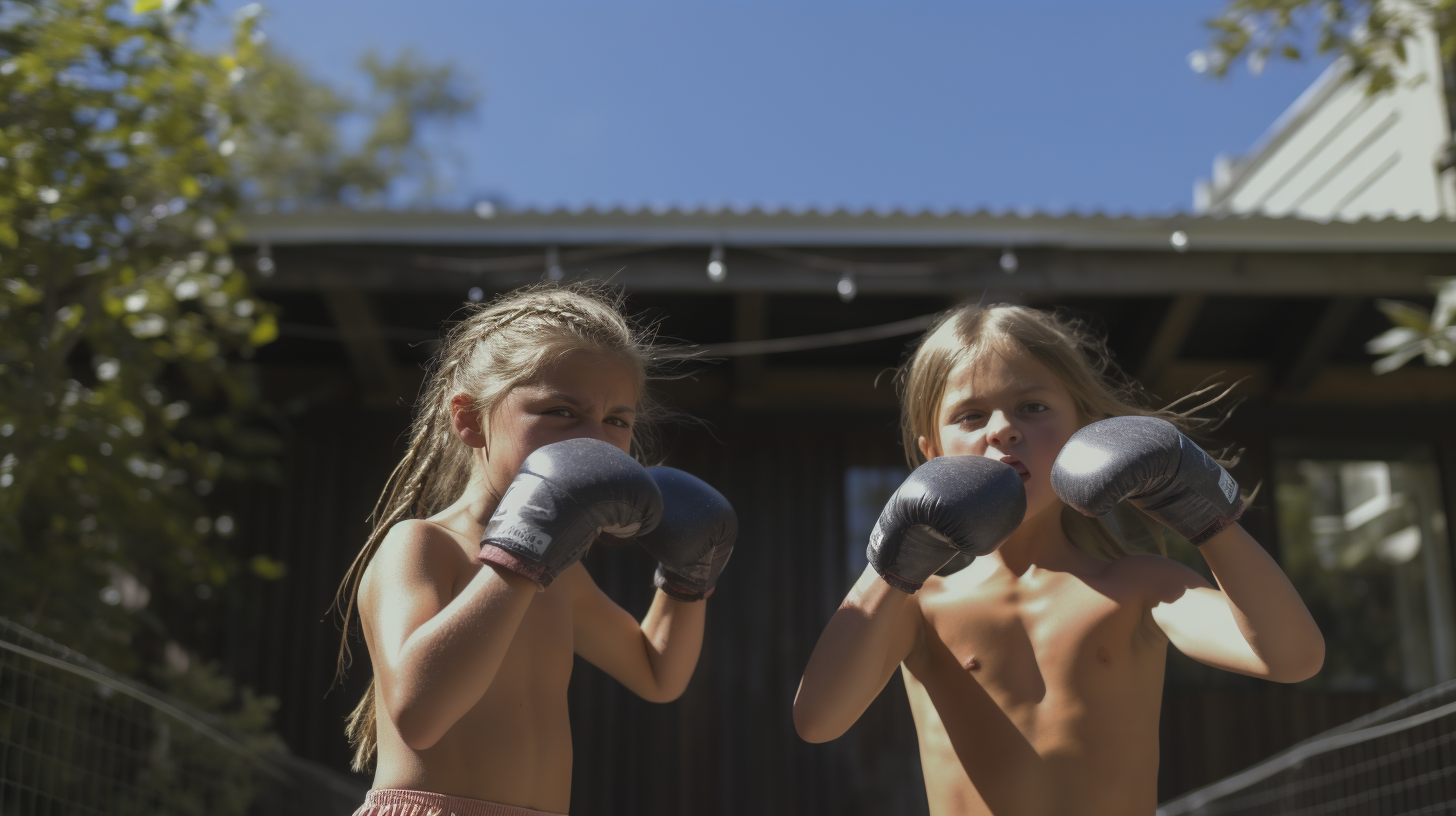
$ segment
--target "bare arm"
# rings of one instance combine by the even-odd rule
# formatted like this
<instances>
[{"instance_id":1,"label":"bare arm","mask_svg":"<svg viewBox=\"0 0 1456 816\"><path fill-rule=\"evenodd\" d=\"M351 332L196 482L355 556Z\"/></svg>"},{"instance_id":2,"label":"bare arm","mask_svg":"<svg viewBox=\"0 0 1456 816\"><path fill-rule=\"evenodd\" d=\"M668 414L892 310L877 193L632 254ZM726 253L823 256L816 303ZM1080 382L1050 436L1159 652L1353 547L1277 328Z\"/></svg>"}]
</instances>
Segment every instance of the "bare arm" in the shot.
<instances>
[{"instance_id":1,"label":"bare arm","mask_svg":"<svg viewBox=\"0 0 1456 816\"><path fill-rule=\"evenodd\" d=\"M652 702L670 702L681 696L692 676L700 654L707 601L686 602L674 600L658 589L647 614L640 624L601 591L581 564L575 564L561 578L570 581L573 593L573 620L576 652L589 662L606 672L642 698Z\"/></svg>"},{"instance_id":2,"label":"bare arm","mask_svg":"<svg viewBox=\"0 0 1456 816\"><path fill-rule=\"evenodd\" d=\"M511 572L482 565L457 597L450 598L455 581L471 565L459 546L449 535L425 522L403 522L390 531L371 564L360 591L360 613L387 712L405 743L414 750L426 750L478 702L488 689L537 590L536 584Z\"/></svg>"},{"instance_id":3,"label":"bare arm","mask_svg":"<svg viewBox=\"0 0 1456 816\"><path fill-rule=\"evenodd\" d=\"M849 729L878 695L901 662L910 654L919 633L919 608L910 595L886 584L872 567L867 567L826 627L811 656L794 702L793 714L796 731L805 741L817 743L837 738Z\"/></svg>"},{"instance_id":4,"label":"bare arm","mask_svg":"<svg viewBox=\"0 0 1456 816\"><path fill-rule=\"evenodd\" d=\"M1263 548L1235 523L1199 547L1223 591L1216 590L1195 574L1181 591L1153 604L1151 615L1176 648L1193 658L1215 667L1281 682L1299 682L1317 673L1324 660L1324 641L1315 622L1285 574Z\"/></svg>"}]
</instances>

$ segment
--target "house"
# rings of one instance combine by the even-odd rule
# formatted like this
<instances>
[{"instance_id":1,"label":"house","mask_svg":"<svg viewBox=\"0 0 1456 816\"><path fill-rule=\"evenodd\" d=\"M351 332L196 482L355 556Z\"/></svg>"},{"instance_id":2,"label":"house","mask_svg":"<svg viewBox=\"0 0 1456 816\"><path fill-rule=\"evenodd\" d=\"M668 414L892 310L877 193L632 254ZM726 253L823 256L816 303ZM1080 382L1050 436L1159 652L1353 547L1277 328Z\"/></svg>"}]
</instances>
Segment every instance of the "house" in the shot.
<instances>
[{"instance_id":1,"label":"house","mask_svg":"<svg viewBox=\"0 0 1456 816\"><path fill-rule=\"evenodd\" d=\"M322 616L346 567L366 539L365 518L396 459L432 337L460 304L544 278L606 277L626 288L631 307L657 322L661 336L706 345L723 361L659 386L665 402L704 421L667 428L668 462L699 474L731 498L742 518L741 542L714 598L702 663L684 699L666 708L640 702L583 663L570 690L576 745L573 813L725 813L774 807L805 813L915 813L925 809L912 722L897 678L849 735L826 746L804 745L793 733L789 710L798 678L823 625L862 566L867 526L904 473L888 376L928 316L968 298L1063 308L1105 331L1119 363L1165 400L1212 381L1235 383L1244 402L1217 436L1246 450L1234 476L1260 492L1244 523L1289 569L1325 628L1331 654L1319 679L1291 688L1218 673L1174 655L1164 701L1161 799L1217 779L1306 737L1456 673L1448 519L1456 505L1456 372L1414 365L1377 377L1362 346L1387 326L1374 298L1429 299L1428 278L1449 271L1456 256L1456 222L1434 217L1380 217L1349 221L1214 213L1202 215L1139 218L1021 213L675 210L304 213L250 217L241 259L268 258L256 287L281 308L281 339L258 353L267 394L293 413L284 484L238 495L242 531L252 548L288 564L289 573L240 611L226 662L234 677L280 699L279 728L296 753L341 768L346 758L340 723L368 677L362 658L342 690L328 695L339 634ZM650 600L651 566L641 554L616 549L589 555L588 566L609 594L638 614ZM1192 546L1174 543L1173 556L1200 565ZM1248 163L1235 178L1252 185L1263 171Z\"/></svg>"},{"instance_id":2,"label":"house","mask_svg":"<svg viewBox=\"0 0 1456 816\"><path fill-rule=\"evenodd\" d=\"M1195 186L1195 211L1204 214L1259 214L1276 217L1289 216L1322 221L1388 217L1429 219L1456 218L1456 143L1452 143L1452 117L1447 104L1451 75L1442 63L1437 35L1426 27L1405 43L1407 60L1396 72L1396 85L1388 92L1371 96L1362 81L1346 82L1350 65L1346 58L1336 59L1272 126L1249 153L1235 160L1222 155L1215 160L1212 180L1200 180Z\"/></svg>"}]
</instances>

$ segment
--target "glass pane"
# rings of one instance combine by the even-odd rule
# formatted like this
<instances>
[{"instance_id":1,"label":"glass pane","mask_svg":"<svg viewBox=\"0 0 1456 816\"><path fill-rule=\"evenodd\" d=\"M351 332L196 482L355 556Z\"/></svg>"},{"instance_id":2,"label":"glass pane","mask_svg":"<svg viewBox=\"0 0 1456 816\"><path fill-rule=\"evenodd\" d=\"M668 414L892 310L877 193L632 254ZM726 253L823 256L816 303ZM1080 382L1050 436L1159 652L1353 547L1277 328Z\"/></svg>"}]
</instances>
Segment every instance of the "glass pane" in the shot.
<instances>
[{"instance_id":1,"label":"glass pane","mask_svg":"<svg viewBox=\"0 0 1456 816\"><path fill-rule=\"evenodd\" d=\"M845 475L845 524L846 534L845 567L849 582L856 581L867 565L865 550L875 523L888 500L910 473L905 467L849 467Z\"/></svg>"},{"instance_id":2,"label":"glass pane","mask_svg":"<svg viewBox=\"0 0 1456 816\"><path fill-rule=\"evenodd\" d=\"M1434 463L1424 458L1342 459L1282 457L1277 460L1275 491L1283 566L1321 626L1327 645L1324 669L1310 683L1330 689L1416 691L1456 676L1456 627L1453 623L1452 580L1445 520L1439 500L1440 488Z\"/></svg>"}]
</instances>

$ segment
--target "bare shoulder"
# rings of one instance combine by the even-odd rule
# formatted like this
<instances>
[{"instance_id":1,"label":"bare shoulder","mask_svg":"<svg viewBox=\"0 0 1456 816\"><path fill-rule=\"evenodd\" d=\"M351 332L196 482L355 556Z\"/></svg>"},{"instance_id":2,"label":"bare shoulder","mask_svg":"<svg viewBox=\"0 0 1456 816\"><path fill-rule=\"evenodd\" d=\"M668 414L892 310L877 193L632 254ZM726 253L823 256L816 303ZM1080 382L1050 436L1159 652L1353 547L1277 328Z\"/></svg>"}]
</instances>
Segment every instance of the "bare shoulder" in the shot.
<instances>
[{"instance_id":1,"label":"bare shoulder","mask_svg":"<svg viewBox=\"0 0 1456 816\"><path fill-rule=\"evenodd\" d=\"M374 554L361 580L359 591L361 607L388 587L412 588L427 584L442 588L448 593L458 575L471 566L471 562L456 535L441 526L425 520L412 519L399 522L390 529ZM389 580L377 580L385 576Z\"/></svg>"},{"instance_id":2,"label":"bare shoulder","mask_svg":"<svg viewBox=\"0 0 1456 816\"><path fill-rule=\"evenodd\" d=\"M1111 563L1106 573L1109 579L1133 592L1147 597L1154 602L1174 599L1190 588L1211 586L1208 581L1191 568L1168 557L1154 554L1139 553L1125 556Z\"/></svg>"}]
</instances>

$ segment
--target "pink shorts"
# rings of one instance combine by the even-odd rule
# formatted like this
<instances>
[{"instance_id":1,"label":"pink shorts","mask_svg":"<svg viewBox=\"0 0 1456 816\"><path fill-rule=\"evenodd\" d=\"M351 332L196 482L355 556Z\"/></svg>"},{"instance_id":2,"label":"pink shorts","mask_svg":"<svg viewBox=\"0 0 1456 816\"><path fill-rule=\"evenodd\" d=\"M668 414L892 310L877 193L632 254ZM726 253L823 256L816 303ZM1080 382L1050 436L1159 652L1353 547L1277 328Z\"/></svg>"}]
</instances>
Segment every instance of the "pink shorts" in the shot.
<instances>
[{"instance_id":1,"label":"pink shorts","mask_svg":"<svg viewBox=\"0 0 1456 816\"><path fill-rule=\"evenodd\" d=\"M378 789L368 791L364 803L352 816L565 816L527 808L493 803L481 800L450 796L433 792L399 789Z\"/></svg>"}]
</instances>

